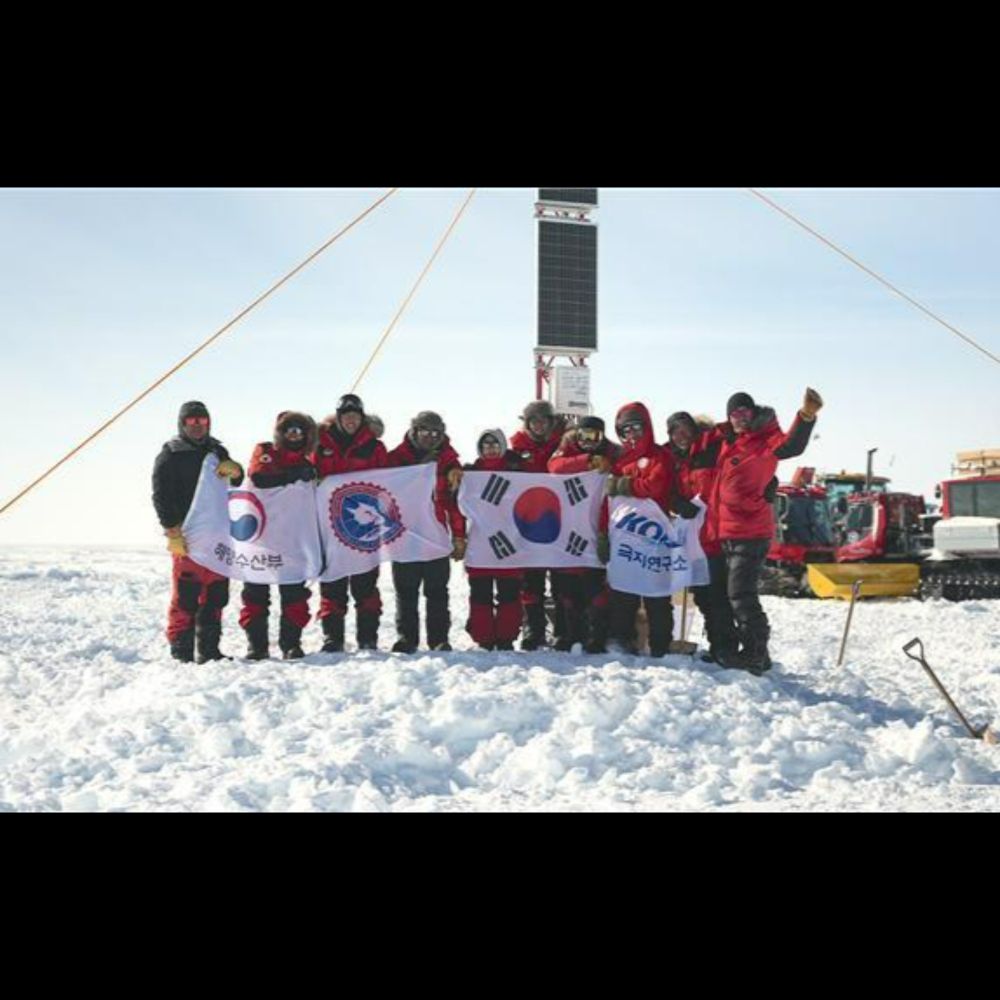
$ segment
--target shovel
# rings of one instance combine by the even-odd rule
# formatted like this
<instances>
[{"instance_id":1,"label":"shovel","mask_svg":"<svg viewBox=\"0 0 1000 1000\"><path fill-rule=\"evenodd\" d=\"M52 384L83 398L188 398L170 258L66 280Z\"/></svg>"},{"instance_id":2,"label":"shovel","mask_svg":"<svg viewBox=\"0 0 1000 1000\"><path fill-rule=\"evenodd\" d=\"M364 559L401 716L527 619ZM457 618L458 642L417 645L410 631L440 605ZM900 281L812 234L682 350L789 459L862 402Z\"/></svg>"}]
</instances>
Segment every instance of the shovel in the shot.
<instances>
[{"instance_id":1,"label":"shovel","mask_svg":"<svg viewBox=\"0 0 1000 1000\"><path fill-rule=\"evenodd\" d=\"M910 658L920 663L970 736L977 740L981 739L988 744L995 746L998 742L997 736L987 724L977 729L972 726L952 699L925 659L923 644L919 638L914 638L902 647L904 653ZM919 654L914 654L909 651L915 647L919 647Z\"/></svg>"}]
</instances>

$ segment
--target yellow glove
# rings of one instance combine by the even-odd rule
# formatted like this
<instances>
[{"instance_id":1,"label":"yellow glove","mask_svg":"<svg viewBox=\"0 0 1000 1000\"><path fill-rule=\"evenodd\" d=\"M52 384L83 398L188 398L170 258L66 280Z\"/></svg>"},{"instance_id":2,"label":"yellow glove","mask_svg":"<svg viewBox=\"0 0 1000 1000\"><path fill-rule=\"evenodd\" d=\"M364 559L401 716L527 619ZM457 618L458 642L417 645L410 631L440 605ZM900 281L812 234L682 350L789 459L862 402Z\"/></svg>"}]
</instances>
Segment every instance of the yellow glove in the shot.
<instances>
[{"instance_id":1,"label":"yellow glove","mask_svg":"<svg viewBox=\"0 0 1000 1000\"><path fill-rule=\"evenodd\" d=\"M463 470L459 467L455 467L448 471L447 478L449 489L453 492L457 491L463 477Z\"/></svg>"},{"instance_id":2,"label":"yellow glove","mask_svg":"<svg viewBox=\"0 0 1000 1000\"><path fill-rule=\"evenodd\" d=\"M188 552L187 546L180 526L176 526L171 528L166 529L164 533L167 538L167 549L172 555L179 556L186 556Z\"/></svg>"},{"instance_id":3,"label":"yellow glove","mask_svg":"<svg viewBox=\"0 0 1000 1000\"><path fill-rule=\"evenodd\" d=\"M808 422L815 420L817 414L824 404L823 399L817 391L811 388L806 388L804 396L803 405L799 412L800 417Z\"/></svg>"},{"instance_id":4,"label":"yellow glove","mask_svg":"<svg viewBox=\"0 0 1000 1000\"><path fill-rule=\"evenodd\" d=\"M610 460L604 455L594 455L590 457L589 462L591 469L604 473L610 472L611 466Z\"/></svg>"},{"instance_id":5,"label":"yellow glove","mask_svg":"<svg viewBox=\"0 0 1000 1000\"><path fill-rule=\"evenodd\" d=\"M221 478L227 478L233 481L240 479L243 475L243 470L240 464L230 459L228 459L220 462L217 471L217 475Z\"/></svg>"},{"instance_id":6,"label":"yellow glove","mask_svg":"<svg viewBox=\"0 0 1000 1000\"><path fill-rule=\"evenodd\" d=\"M467 540L464 538L455 538L453 541L453 550L451 556L452 559L456 561L460 561L464 559L467 547Z\"/></svg>"}]
</instances>

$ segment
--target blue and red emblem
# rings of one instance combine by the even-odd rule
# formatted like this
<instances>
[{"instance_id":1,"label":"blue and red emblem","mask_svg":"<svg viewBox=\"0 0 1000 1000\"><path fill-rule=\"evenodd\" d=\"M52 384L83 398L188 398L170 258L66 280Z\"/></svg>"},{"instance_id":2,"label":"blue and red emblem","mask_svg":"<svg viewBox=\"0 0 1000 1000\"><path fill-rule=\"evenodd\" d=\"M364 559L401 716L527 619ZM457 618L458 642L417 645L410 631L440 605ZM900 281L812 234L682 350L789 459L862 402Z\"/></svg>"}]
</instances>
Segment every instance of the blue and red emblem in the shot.
<instances>
[{"instance_id":1,"label":"blue and red emblem","mask_svg":"<svg viewBox=\"0 0 1000 1000\"><path fill-rule=\"evenodd\" d=\"M331 494L329 502L329 515L331 528L341 543L354 550L367 553L374 552L396 540L406 531L398 503L388 490L375 484L354 482L340 487Z\"/></svg>"}]
</instances>

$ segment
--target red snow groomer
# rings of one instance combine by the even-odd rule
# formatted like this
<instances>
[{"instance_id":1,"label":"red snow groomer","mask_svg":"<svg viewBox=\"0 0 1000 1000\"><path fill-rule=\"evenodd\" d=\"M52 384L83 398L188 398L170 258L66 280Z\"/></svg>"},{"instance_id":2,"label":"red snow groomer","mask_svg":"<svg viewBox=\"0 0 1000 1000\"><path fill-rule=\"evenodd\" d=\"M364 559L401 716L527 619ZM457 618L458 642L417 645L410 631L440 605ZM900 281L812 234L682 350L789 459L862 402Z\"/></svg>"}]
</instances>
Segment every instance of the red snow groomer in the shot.
<instances>
[{"instance_id":1,"label":"red snow groomer","mask_svg":"<svg viewBox=\"0 0 1000 1000\"><path fill-rule=\"evenodd\" d=\"M808 596L812 593L808 581L808 564L833 561L836 541L826 489L814 483L814 468L797 468L791 483L778 485L774 502L775 514L775 534L770 547L761 580L761 593L787 597Z\"/></svg>"}]
</instances>

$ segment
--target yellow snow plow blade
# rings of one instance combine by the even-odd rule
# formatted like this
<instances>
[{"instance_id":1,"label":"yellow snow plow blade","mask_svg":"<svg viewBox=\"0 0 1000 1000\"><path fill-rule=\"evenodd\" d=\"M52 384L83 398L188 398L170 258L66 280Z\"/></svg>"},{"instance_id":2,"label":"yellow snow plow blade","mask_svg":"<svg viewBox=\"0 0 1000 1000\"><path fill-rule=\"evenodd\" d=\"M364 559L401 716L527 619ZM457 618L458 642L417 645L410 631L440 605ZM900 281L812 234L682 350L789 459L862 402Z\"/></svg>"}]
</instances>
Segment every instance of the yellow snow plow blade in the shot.
<instances>
[{"instance_id":1,"label":"yellow snow plow blade","mask_svg":"<svg viewBox=\"0 0 1000 1000\"><path fill-rule=\"evenodd\" d=\"M810 563L808 567L808 583L813 592L820 598L833 598L850 599L852 584L858 580L863 581L858 597L909 596L915 594L919 585L919 566L915 564L869 563L848 563L822 564Z\"/></svg>"}]
</instances>

